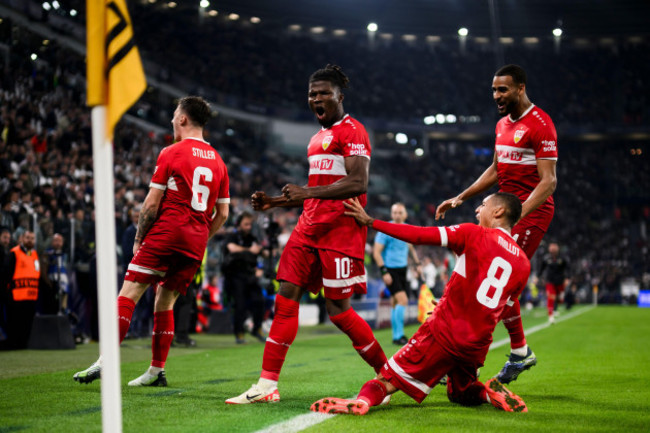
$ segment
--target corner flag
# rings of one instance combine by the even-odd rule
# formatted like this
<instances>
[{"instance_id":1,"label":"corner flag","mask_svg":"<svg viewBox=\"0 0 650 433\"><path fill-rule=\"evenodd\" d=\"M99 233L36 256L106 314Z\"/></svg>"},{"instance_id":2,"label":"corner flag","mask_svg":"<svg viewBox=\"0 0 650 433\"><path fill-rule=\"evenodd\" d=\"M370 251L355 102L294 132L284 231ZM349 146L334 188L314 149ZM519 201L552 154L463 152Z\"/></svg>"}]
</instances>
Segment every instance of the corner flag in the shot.
<instances>
[{"instance_id":1,"label":"corner flag","mask_svg":"<svg viewBox=\"0 0 650 433\"><path fill-rule=\"evenodd\" d=\"M126 4L126 0L87 0L87 102L88 106L107 105L107 138L112 139L115 126L124 113L137 101L146 88L146 81L139 53L133 39L133 29Z\"/></svg>"},{"instance_id":2,"label":"corner flag","mask_svg":"<svg viewBox=\"0 0 650 433\"><path fill-rule=\"evenodd\" d=\"M147 86L139 53L133 41L133 29L126 5L126 0L87 0L87 104L93 107L91 113L93 152L93 174L95 182L94 196L96 221L95 228L96 239L100 345L102 365L101 379L102 422L103 432L122 433L120 362L116 295L117 283L115 222L113 148L111 144L115 126L124 113L138 100Z\"/></svg>"}]
</instances>

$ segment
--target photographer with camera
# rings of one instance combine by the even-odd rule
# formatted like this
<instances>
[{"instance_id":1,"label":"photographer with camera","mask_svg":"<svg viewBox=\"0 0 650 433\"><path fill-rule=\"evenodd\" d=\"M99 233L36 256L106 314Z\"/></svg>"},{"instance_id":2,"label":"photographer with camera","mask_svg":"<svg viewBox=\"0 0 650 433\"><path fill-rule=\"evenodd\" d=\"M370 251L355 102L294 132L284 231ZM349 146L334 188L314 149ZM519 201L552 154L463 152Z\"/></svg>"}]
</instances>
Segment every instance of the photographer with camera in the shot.
<instances>
[{"instance_id":1,"label":"photographer with camera","mask_svg":"<svg viewBox=\"0 0 650 433\"><path fill-rule=\"evenodd\" d=\"M244 325L248 311L252 314L253 326L250 333L260 341L265 342L266 338L263 334L261 328L264 311L264 300L258 278L262 275L262 270L257 268L257 258L262 252L263 248L252 233L253 217L251 213L244 211L237 218L235 223L236 229L227 235L225 240L224 255L222 270L224 277L224 289L227 301L233 313L233 324L237 345L246 343L244 336L245 332Z\"/></svg>"}]
</instances>

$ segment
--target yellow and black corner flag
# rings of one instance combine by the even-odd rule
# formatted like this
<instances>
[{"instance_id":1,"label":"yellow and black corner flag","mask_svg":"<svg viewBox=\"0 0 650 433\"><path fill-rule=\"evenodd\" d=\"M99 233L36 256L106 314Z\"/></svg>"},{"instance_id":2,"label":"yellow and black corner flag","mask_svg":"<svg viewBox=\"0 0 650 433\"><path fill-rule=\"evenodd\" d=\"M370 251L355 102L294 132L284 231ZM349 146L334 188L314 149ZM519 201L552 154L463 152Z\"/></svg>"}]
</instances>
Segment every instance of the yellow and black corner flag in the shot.
<instances>
[{"instance_id":1,"label":"yellow and black corner flag","mask_svg":"<svg viewBox=\"0 0 650 433\"><path fill-rule=\"evenodd\" d=\"M115 126L124 113L137 101L146 88L146 81L139 53L133 39L133 29L125 0L87 0L87 102L89 106L103 105L107 106L107 119L106 130L108 139L112 139Z\"/></svg>"}]
</instances>

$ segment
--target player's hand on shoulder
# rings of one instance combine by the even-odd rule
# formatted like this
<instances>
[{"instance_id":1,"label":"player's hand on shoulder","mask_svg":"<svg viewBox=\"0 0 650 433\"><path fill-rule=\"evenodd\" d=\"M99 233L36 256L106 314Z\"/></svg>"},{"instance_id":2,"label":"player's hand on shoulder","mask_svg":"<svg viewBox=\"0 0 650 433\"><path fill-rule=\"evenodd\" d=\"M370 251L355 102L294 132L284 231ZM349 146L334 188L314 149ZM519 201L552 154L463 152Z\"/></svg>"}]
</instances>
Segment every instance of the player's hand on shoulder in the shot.
<instances>
[{"instance_id":1,"label":"player's hand on shoulder","mask_svg":"<svg viewBox=\"0 0 650 433\"><path fill-rule=\"evenodd\" d=\"M368 226L372 225L374 219L369 216L365 211L361 205L357 197L344 201L343 203L347 210L344 214L348 216L354 217L358 224Z\"/></svg>"},{"instance_id":2,"label":"player's hand on shoulder","mask_svg":"<svg viewBox=\"0 0 650 433\"><path fill-rule=\"evenodd\" d=\"M435 216L435 220L444 219L445 214L448 210L456 207L463 203L463 200L459 199L458 197L454 197L443 202L437 207Z\"/></svg>"},{"instance_id":3,"label":"player's hand on shoulder","mask_svg":"<svg viewBox=\"0 0 650 433\"><path fill-rule=\"evenodd\" d=\"M257 191L251 195L251 205L255 211L264 211L270 208L270 201L268 196L263 191Z\"/></svg>"}]
</instances>

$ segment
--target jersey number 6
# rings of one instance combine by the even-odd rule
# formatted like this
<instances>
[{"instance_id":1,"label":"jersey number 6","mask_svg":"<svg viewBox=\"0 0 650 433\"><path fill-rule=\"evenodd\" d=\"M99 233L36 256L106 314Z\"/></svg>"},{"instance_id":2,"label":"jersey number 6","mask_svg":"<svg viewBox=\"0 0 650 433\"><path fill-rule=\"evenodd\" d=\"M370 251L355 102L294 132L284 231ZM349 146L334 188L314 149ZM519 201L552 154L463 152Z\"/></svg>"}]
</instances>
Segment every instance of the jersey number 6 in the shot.
<instances>
[{"instance_id":1,"label":"jersey number 6","mask_svg":"<svg viewBox=\"0 0 650 433\"><path fill-rule=\"evenodd\" d=\"M476 294L476 298L478 302L487 307L493 309L497 307L505 287L512 273L512 265L504 259L497 256L493 260L487 272L487 276L482 282ZM495 289L493 295L489 296L491 286ZM502 271L498 279L496 276L497 272L500 268Z\"/></svg>"},{"instance_id":2,"label":"jersey number 6","mask_svg":"<svg viewBox=\"0 0 650 433\"><path fill-rule=\"evenodd\" d=\"M201 212L206 211L210 190L207 186L200 183L202 177L208 182L212 181L213 173L208 167L197 166L194 171L193 177L191 206L194 209Z\"/></svg>"}]
</instances>

